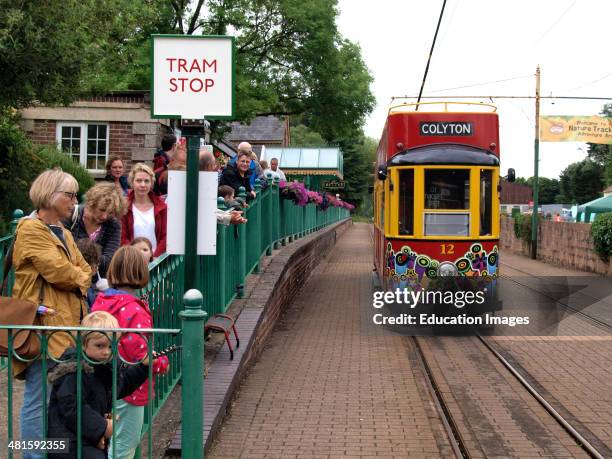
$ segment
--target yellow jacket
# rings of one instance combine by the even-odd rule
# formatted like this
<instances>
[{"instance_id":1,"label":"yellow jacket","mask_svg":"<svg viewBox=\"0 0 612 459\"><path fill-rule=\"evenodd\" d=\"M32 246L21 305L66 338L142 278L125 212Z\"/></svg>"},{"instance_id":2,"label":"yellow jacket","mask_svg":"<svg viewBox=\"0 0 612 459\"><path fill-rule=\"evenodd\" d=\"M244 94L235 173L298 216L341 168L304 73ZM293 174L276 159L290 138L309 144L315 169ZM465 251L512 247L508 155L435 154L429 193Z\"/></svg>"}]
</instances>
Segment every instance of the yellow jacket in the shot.
<instances>
[{"instance_id":1,"label":"yellow jacket","mask_svg":"<svg viewBox=\"0 0 612 459\"><path fill-rule=\"evenodd\" d=\"M84 298L91 283L91 267L83 258L75 243L70 231L62 229L68 250L48 226L34 213L18 222L13 253L13 264L15 271L15 281L12 293L13 297L24 299L39 304L41 281L43 286L43 304L55 310L56 314L39 316L41 325L50 326L79 326L83 316L87 314L87 307ZM53 333L49 338L48 351L52 357L59 358L66 348L76 346L74 340L66 333ZM14 375L18 376L28 365L13 358Z\"/></svg>"}]
</instances>

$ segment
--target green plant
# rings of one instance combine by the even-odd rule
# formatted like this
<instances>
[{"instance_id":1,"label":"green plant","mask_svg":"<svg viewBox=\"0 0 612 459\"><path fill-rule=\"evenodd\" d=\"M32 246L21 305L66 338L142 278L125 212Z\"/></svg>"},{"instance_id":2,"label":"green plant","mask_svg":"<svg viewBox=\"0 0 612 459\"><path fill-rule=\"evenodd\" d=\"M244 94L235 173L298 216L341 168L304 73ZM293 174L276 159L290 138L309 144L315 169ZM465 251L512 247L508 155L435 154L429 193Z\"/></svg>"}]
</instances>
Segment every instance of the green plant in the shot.
<instances>
[{"instance_id":1,"label":"green plant","mask_svg":"<svg viewBox=\"0 0 612 459\"><path fill-rule=\"evenodd\" d=\"M0 230L6 230L6 223L11 220L13 211L18 208L27 213L32 209L28 194L31 183L43 170L55 167L60 167L75 177L79 184L79 192L84 193L95 183L84 168L53 146L34 146L19 126L19 117L11 110L0 110L0 197ZM0 231L1 235L7 231Z\"/></svg>"},{"instance_id":2,"label":"green plant","mask_svg":"<svg viewBox=\"0 0 612 459\"><path fill-rule=\"evenodd\" d=\"M608 262L612 253L612 212L609 213L599 214L591 226L591 235L592 235L596 251L603 261Z\"/></svg>"},{"instance_id":3,"label":"green plant","mask_svg":"<svg viewBox=\"0 0 612 459\"><path fill-rule=\"evenodd\" d=\"M521 240L527 244L531 244L532 222L532 214L518 214L514 219L514 233L517 239ZM540 223L543 219L542 216L538 216Z\"/></svg>"},{"instance_id":4,"label":"green plant","mask_svg":"<svg viewBox=\"0 0 612 459\"><path fill-rule=\"evenodd\" d=\"M75 177L79 185L79 193L83 194L95 184L94 180L89 174L86 169L76 162L69 156L56 148L52 146L44 146L39 148L38 146L35 154L44 162L44 169L56 167L61 167L63 171L68 173Z\"/></svg>"}]
</instances>

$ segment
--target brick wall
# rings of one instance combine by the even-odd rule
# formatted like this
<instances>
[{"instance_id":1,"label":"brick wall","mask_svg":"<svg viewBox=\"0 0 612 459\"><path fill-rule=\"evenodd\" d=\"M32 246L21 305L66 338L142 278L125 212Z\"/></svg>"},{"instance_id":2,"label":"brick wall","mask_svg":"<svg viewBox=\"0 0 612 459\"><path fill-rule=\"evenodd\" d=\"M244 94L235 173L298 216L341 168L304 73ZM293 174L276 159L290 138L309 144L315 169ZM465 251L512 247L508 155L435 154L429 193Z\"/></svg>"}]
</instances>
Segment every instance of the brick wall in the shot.
<instances>
[{"instance_id":1,"label":"brick wall","mask_svg":"<svg viewBox=\"0 0 612 459\"><path fill-rule=\"evenodd\" d=\"M612 262L607 264L601 260L595 251L592 238L590 234L590 224L564 222L542 221L538 237L538 259L564 267L606 275L612 276ZM517 239L514 234L514 221L511 217L501 217L501 227L500 242L501 248L529 256L529 249L523 241Z\"/></svg>"},{"instance_id":2,"label":"brick wall","mask_svg":"<svg viewBox=\"0 0 612 459\"><path fill-rule=\"evenodd\" d=\"M118 155L124 160L126 167L125 173L128 173L132 165L132 153L135 148L144 148L144 135L140 134L133 134L133 123L129 122L111 122L109 125L109 156Z\"/></svg>"},{"instance_id":3,"label":"brick wall","mask_svg":"<svg viewBox=\"0 0 612 459\"><path fill-rule=\"evenodd\" d=\"M168 129L158 123L139 123L111 121L107 123L109 127L109 156L116 155L120 156L126 163L126 172L130 170L133 163L143 161L152 164L153 156L157 148L161 143L161 138ZM53 120L30 120L24 127L29 138L36 144L42 145L55 144L57 122Z\"/></svg>"},{"instance_id":4,"label":"brick wall","mask_svg":"<svg viewBox=\"0 0 612 459\"><path fill-rule=\"evenodd\" d=\"M42 145L55 144L56 140L56 121L52 120L34 120L31 130L27 132L28 135L33 142L37 144Z\"/></svg>"}]
</instances>

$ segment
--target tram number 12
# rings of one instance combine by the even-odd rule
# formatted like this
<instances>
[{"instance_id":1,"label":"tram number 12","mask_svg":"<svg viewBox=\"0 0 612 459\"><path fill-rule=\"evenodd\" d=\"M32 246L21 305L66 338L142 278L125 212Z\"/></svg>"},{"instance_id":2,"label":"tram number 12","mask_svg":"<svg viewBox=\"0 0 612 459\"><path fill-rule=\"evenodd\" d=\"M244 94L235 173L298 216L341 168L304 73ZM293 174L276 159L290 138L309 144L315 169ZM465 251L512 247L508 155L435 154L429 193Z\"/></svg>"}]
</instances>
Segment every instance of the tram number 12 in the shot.
<instances>
[{"instance_id":1,"label":"tram number 12","mask_svg":"<svg viewBox=\"0 0 612 459\"><path fill-rule=\"evenodd\" d=\"M454 254L455 247L454 244L441 244L441 254L446 255L450 255Z\"/></svg>"}]
</instances>

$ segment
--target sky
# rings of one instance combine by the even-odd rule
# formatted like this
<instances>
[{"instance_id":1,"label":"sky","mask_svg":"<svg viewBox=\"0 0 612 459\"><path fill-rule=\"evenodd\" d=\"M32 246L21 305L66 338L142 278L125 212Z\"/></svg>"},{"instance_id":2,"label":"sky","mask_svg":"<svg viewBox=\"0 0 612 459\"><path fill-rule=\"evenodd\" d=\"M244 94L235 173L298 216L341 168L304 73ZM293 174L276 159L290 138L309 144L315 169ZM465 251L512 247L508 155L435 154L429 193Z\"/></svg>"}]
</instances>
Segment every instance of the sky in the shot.
<instances>
[{"instance_id":1,"label":"sky","mask_svg":"<svg viewBox=\"0 0 612 459\"><path fill-rule=\"evenodd\" d=\"M498 95L535 96L535 71L539 64L541 71L541 96L609 97L612 104L612 63L610 47L610 28L612 24L612 0L447 0L446 6L424 89L423 96L493 96ZM376 99L376 108L366 120L365 135L379 139L392 97L418 95L443 0L339 0L338 29L343 36L361 46L363 58L374 78L371 89ZM500 122L500 147L502 171L515 167L517 176L532 177L534 165L535 100L492 99L498 110ZM575 142L541 142L539 175L556 179L565 167L586 157L587 144ZM598 115L606 100L580 100L542 99L540 107L540 115ZM472 99L465 100L491 102L488 98Z\"/></svg>"}]
</instances>

